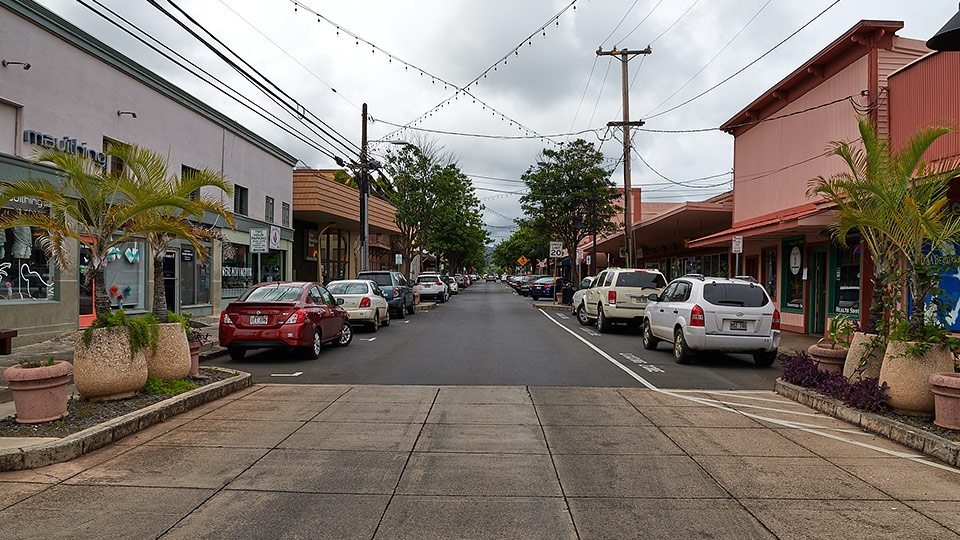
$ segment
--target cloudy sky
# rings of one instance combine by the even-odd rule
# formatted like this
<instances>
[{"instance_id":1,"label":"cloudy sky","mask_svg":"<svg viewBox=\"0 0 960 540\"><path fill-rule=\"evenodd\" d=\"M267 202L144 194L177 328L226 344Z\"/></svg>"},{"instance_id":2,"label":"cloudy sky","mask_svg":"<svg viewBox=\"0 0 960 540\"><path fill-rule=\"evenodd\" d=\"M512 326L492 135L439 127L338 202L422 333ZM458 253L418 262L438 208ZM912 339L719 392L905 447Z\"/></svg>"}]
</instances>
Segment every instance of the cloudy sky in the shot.
<instances>
[{"instance_id":1,"label":"cloudy sky","mask_svg":"<svg viewBox=\"0 0 960 540\"><path fill-rule=\"evenodd\" d=\"M927 40L958 11L956 0L617 0L134 0L39 0L45 6L257 132L313 168L336 167L332 155L355 159L360 139L361 105L366 102L374 122L369 125L369 140L430 141L455 156L462 170L470 176L486 210L484 218L494 241L509 237L523 187L520 178L544 147L581 137L600 146L616 184L623 184L621 132L606 129L607 122L622 120L621 62L596 50L652 48L652 54L635 56L629 63L631 120L644 120L647 131L633 133L632 186L641 186L647 201L702 200L731 188L732 137L721 132L661 133L652 130L680 131L716 128L862 19L904 21L899 36ZM176 21L211 43L228 59L272 88L279 106ZM195 65L186 70L130 36L131 32L171 55L180 54ZM220 80L261 115L211 85L200 69ZM370 154L383 157L390 144L373 143ZM836 105L838 114L853 114L851 106ZM286 130L264 120L262 114L272 115ZM298 117L321 119L305 127Z\"/></svg>"}]
</instances>

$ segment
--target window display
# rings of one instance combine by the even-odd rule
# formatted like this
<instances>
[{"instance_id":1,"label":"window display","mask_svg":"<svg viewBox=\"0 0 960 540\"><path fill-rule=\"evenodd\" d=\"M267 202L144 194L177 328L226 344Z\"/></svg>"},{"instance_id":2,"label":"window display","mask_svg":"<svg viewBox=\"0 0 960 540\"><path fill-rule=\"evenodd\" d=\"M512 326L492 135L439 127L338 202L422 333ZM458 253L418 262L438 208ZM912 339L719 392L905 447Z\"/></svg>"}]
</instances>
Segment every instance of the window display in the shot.
<instances>
[{"instance_id":1,"label":"window display","mask_svg":"<svg viewBox=\"0 0 960 540\"><path fill-rule=\"evenodd\" d=\"M124 243L109 249L107 253L108 262L104 269L104 278L107 291L113 308L131 310L143 310L147 308L146 303L145 290L147 279L147 271L149 264L145 264L143 258L147 252L146 244L141 241Z\"/></svg>"},{"instance_id":2,"label":"window display","mask_svg":"<svg viewBox=\"0 0 960 540\"><path fill-rule=\"evenodd\" d=\"M59 292L55 286L56 268L47 258L39 243L41 230L29 227L14 227L0 231L0 301L25 300L59 300Z\"/></svg>"},{"instance_id":3,"label":"window display","mask_svg":"<svg viewBox=\"0 0 960 540\"><path fill-rule=\"evenodd\" d=\"M249 250L249 246L243 244L225 243L223 247L222 264L222 298L237 298L243 290L255 284L252 255Z\"/></svg>"},{"instance_id":4,"label":"window display","mask_svg":"<svg viewBox=\"0 0 960 540\"><path fill-rule=\"evenodd\" d=\"M804 306L804 281L806 277L804 265L804 239L794 239L784 241L783 246L783 300L782 307L791 309L802 310Z\"/></svg>"},{"instance_id":5,"label":"window display","mask_svg":"<svg viewBox=\"0 0 960 540\"><path fill-rule=\"evenodd\" d=\"M860 313L861 255L861 245L858 240L854 242L848 242L848 249L842 249L838 247L835 252L836 268L832 297L834 301L834 312L840 314L846 314L858 319Z\"/></svg>"}]
</instances>

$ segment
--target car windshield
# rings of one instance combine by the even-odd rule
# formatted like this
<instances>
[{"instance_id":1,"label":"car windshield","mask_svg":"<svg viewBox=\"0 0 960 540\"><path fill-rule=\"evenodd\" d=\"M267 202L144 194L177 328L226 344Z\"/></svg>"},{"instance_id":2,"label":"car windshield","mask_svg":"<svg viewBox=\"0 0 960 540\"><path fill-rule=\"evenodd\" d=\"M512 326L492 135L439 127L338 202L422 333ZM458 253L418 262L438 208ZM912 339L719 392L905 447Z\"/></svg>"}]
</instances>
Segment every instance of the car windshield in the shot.
<instances>
[{"instance_id":1,"label":"car windshield","mask_svg":"<svg viewBox=\"0 0 960 540\"><path fill-rule=\"evenodd\" d=\"M647 272L622 272L617 280L617 287L632 287L653 289L665 287L666 283L662 275L657 273Z\"/></svg>"},{"instance_id":2,"label":"car windshield","mask_svg":"<svg viewBox=\"0 0 960 540\"><path fill-rule=\"evenodd\" d=\"M302 292L300 287L277 285L269 285L248 290L245 294L238 299L238 301L247 302L296 302L299 298Z\"/></svg>"},{"instance_id":3,"label":"car windshield","mask_svg":"<svg viewBox=\"0 0 960 540\"><path fill-rule=\"evenodd\" d=\"M344 282L336 283L327 284L327 289L333 294L367 294L368 290L366 283L354 283Z\"/></svg>"},{"instance_id":4,"label":"car windshield","mask_svg":"<svg viewBox=\"0 0 960 540\"><path fill-rule=\"evenodd\" d=\"M766 305L769 300L762 287L757 285L741 283L722 283L712 282L704 285L703 294L705 300L711 304L718 305L749 307L761 307Z\"/></svg>"},{"instance_id":5,"label":"car windshield","mask_svg":"<svg viewBox=\"0 0 960 540\"><path fill-rule=\"evenodd\" d=\"M392 282L391 277L389 273L384 273L364 274L360 273L362 278L372 280L380 286L392 286Z\"/></svg>"},{"instance_id":6,"label":"car windshield","mask_svg":"<svg viewBox=\"0 0 960 540\"><path fill-rule=\"evenodd\" d=\"M549 284L553 283L553 278L541 278L537 280L534 282L537 284Z\"/></svg>"}]
</instances>

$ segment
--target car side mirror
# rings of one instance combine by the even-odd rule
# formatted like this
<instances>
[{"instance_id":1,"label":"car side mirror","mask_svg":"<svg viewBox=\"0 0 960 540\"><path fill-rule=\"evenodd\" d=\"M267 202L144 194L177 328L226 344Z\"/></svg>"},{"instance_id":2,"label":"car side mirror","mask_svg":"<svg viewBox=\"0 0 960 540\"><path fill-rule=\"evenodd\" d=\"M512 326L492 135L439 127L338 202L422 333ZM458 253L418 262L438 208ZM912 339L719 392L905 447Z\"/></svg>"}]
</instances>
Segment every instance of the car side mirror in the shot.
<instances>
[{"instance_id":1,"label":"car side mirror","mask_svg":"<svg viewBox=\"0 0 960 540\"><path fill-rule=\"evenodd\" d=\"M344 304L344 299L342 298L337 298L336 301L336 303L338 306Z\"/></svg>"},{"instance_id":2,"label":"car side mirror","mask_svg":"<svg viewBox=\"0 0 960 540\"><path fill-rule=\"evenodd\" d=\"M655 302L659 301L659 297L657 293L652 293L648 295L648 300L652 302Z\"/></svg>"}]
</instances>

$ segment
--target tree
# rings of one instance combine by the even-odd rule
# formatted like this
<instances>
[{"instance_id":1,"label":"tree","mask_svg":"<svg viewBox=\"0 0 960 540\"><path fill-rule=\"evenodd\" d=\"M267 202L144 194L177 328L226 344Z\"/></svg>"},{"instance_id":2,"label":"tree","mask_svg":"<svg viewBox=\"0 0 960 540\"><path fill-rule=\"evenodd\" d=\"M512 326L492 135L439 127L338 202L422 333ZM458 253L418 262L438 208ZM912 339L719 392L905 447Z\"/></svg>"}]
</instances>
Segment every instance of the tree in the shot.
<instances>
[{"instance_id":1,"label":"tree","mask_svg":"<svg viewBox=\"0 0 960 540\"><path fill-rule=\"evenodd\" d=\"M150 248L153 259L153 312L161 322L168 322L168 309L164 287L163 264L167 246L177 238L187 241L193 247L198 261L203 262L210 256L207 247L208 241L223 239L216 228L202 225L201 220L206 211L222 218L231 228L234 223L232 213L219 196L215 197L208 193L202 193L202 188L212 188L229 196L234 191L221 172L210 169L190 170L180 174L169 174L169 164L167 159L155 152L135 145L121 145L112 152L124 162L123 174L129 179L123 185L135 190L126 194L133 200L138 200L151 193L162 194L183 200L181 204L155 207L136 215L127 225L130 232L141 234Z\"/></svg>"},{"instance_id":2,"label":"tree","mask_svg":"<svg viewBox=\"0 0 960 540\"><path fill-rule=\"evenodd\" d=\"M518 265L518 259L522 256L532 261L545 257L548 253L547 247L549 239L523 221L518 221L519 228L508 238L495 246L492 255L493 262L499 269L515 269Z\"/></svg>"},{"instance_id":3,"label":"tree","mask_svg":"<svg viewBox=\"0 0 960 540\"><path fill-rule=\"evenodd\" d=\"M546 149L541 151L537 163L529 168L522 176L529 192L520 199L521 207L525 213L529 226L537 231L546 239L555 238L562 242L572 260L576 258L576 245L595 231L598 235L614 229L611 219L618 211L613 202L621 196L610 179L611 172L602 167L603 155L592 144L582 139L578 139L556 150ZM572 265L574 282L580 282L579 270L576 265ZM576 226L594 220L593 227Z\"/></svg>"},{"instance_id":4,"label":"tree","mask_svg":"<svg viewBox=\"0 0 960 540\"><path fill-rule=\"evenodd\" d=\"M162 207L173 207L189 210L189 200L167 193L139 189L128 176L108 173L91 160L54 149L44 149L36 155L34 161L51 163L61 171L61 180L58 184L45 179L31 178L0 181L0 207L15 197L31 197L40 199L49 205L49 213L20 212L0 217L0 229L19 226L36 227L46 232L40 238L41 244L48 257L62 270L68 270L72 264L73 241L87 248L91 257L86 283L94 282L95 308L98 314L108 313L111 307L104 280L104 270L109 261L108 250L133 240L139 233L126 228L140 214ZM180 229L179 225L157 220L151 224L154 231L176 234ZM111 148L105 153L109 156L116 155L117 148Z\"/></svg>"},{"instance_id":5,"label":"tree","mask_svg":"<svg viewBox=\"0 0 960 540\"><path fill-rule=\"evenodd\" d=\"M392 204L396 207L395 222L400 230L400 247L403 254L403 273L409 275L411 261L417 250L426 249L427 240L426 236L434 217L433 209L437 201L433 188L435 180L437 166L414 145L405 145L396 153L390 151L384 169L392 179L384 193Z\"/></svg>"},{"instance_id":6,"label":"tree","mask_svg":"<svg viewBox=\"0 0 960 540\"><path fill-rule=\"evenodd\" d=\"M436 187L439 195L434 212L434 223L429 232L428 240L432 250L449 262L451 268L458 270L466 270L471 267L482 266L485 259L485 246L489 238L488 234L484 229L481 215L483 207L476 197L470 180L454 163L441 168L438 172Z\"/></svg>"}]
</instances>

